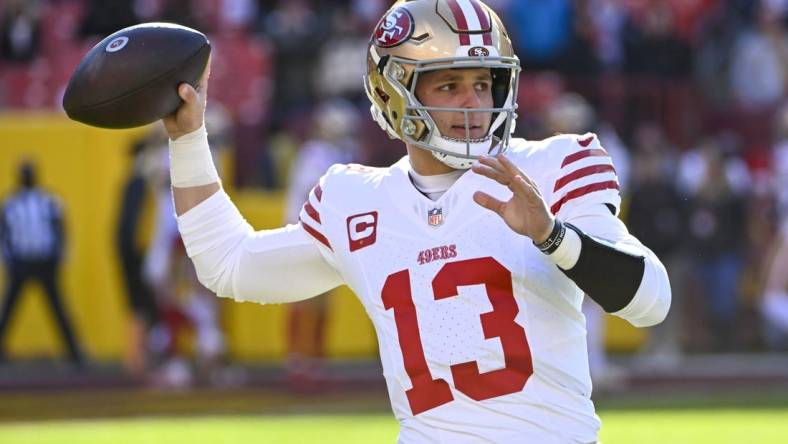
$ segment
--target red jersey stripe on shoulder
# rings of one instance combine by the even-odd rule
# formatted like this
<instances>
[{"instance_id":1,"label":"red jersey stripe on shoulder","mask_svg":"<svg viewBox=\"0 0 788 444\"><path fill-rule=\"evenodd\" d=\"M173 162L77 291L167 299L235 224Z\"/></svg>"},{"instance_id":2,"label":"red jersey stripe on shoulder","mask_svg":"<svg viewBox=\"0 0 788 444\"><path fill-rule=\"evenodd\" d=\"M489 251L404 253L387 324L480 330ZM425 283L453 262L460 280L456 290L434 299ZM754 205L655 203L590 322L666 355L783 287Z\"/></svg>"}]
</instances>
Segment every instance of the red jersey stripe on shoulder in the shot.
<instances>
[{"instance_id":1,"label":"red jersey stripe on shoulder","mask_svg":"<svg viewBox=\"0 0 788 444\"><path fill-rule=\"evenodd\" d=\"M582 168L579 169L559 179L555 184L553 191L554 192L562 188L573 181L591 175L600 173L611 172L615 174L615 170L613 166L608 164L603 164L601 165L594 165Z\"/></svg>"},{"instance_id":2,"label":"red jersey stripe on shoulder","mask_svg":"<svg viewBox=\"0 0 788 444\"><path fill-rule=\"evenodd\" d=\"M470 0L470 4L471 3L478 17L480 23L481 29L485 30L490 27L490 23L488 17L486 13L479 4L476 0ZM483 35L483 41L484 45L488 46L492 45L492 38L490 32L484 32Z\"/></svg>"},{"instance_id":3,"label":"red jersey stripe on shoulder","mask_svg":"<svg viewBox=\"0 0 788 444\"><path fill-rule=\"evenodd\" d=\"M446 0L449 6L455 19L459 33L460 44L464 46L470 45L470 37L467 33L468 27L467 21L461 7L457 2L457 0Z\"/></svg>"},{"instance_id":4,"label":"red jersey stripe on shoulder","mask_svg":"<svg viewBox=\"0 0 788 444\"><path fill-rule=\"evenodd\" d=\"M314 187L313 191L315 195L318 202L321 202L322 198L322 190L319 184L318 184Z\"/></svg>"},{"instance_id":5,"label":"red jersey stripe on shoulder","mask_svg":"<svg viewBox=\"0 0 788 444\"><path fill-rule=\"evenodd\" d=\"M314 238L326 246L329 250L334 251L330 244L327 238L322 234L310 226L301 219L299 217L299 221L301 225L305 230L309 234Z\"/></svg>"},{"instance_id":6,"label":"red jersey stripe on shoulder","mask_svg":"<svg viewBox=\"0 0 788 444\"><path fill-rule=\"evenodd\" d=\"M591 184L571 191L570 191L550 207L553 215L557 214L564 204L571 200L581 197L592 192L610 189L619 189L619 184L615 181L608 181Z\"/></svg>"},{"instance_id":7,"label":"red jersey stripe on shoulder","mask_svg":"<svg viewBox=\"0 0 788 444\"><path fill-rule=\"evenodd\" d=\"M319 213L318 212L311 204L311 203L307 201L304 205L303 207L307 214L320 224L322 224Z\"/></svg>"},{"instance_id":8,"label":"red jersey stripe on shoulder","mask_svg":"<svg viewBox=\"0 0 788 444\"><path fill-rule=\"evenodd\" d=\"M572 163L587 157L599 156L604 157L608 156L607 152L603 149L589 149L576 152L571 154L564 159L561 166L562 168Z\"/></svg>"}]
</instances>

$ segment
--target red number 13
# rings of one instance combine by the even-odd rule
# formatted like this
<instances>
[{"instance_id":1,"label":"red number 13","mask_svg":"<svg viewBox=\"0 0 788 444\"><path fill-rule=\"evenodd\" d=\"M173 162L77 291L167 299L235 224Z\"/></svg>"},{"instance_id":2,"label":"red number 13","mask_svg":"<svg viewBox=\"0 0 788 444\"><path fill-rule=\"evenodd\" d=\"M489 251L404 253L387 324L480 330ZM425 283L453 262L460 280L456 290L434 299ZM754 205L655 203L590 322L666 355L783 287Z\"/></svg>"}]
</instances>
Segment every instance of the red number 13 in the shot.
<instances>
[{"instance_id":1,"label":"red number 13","mask_svg":"<svg viewBox=\"0 0 788 444\"><path fill-rule=\"evenodd\" d=\"M513 294L511 272L493 258L487 257L446 263L431 282L435 300L457 296L459 286L483 284L494 310L479 316L486 339L500 338L504 355L505 368L481 374L476 360L450 365L455 388L469 397L478 401L521 391L533 371L531 355L524 329L514 321L519 310ZM401 350L406 371L411 380L412 386L406 393L413 416L454 400L448 383L443 379L433 379L426 361L418 327L418 319L412 296L409 271L404 270L388 276L382 291L382 299L386 309L393 309Z\"/></svg>"}]
</instances>

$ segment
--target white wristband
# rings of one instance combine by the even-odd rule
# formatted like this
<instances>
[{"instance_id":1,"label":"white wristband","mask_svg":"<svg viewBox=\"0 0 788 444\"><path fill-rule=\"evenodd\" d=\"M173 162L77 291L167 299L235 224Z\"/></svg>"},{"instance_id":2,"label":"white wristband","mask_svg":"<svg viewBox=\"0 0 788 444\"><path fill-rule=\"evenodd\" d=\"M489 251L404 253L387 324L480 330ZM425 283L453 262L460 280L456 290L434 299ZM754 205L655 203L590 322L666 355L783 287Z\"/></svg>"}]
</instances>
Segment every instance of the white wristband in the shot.
<instances>
[{"instance_id":1,"label":"white wristband","mask_svg":"<svg viewBox=\"0 0 788 444\"><path fill-rule=\"evenodd\" d=\"M567 227L564 238L556 250L548 256L554 263L564 270L568 270L574 267L578 260L582 246L582 242L580 237L574 230Z\"/></svg>"},{"instance_id":2,"label":"white wristband","mask_svg":"<svg viewBox=\"0 0 788 444\"><path fill-rule=\"evenodd\" d=\"M183 188L200 186L218 182L220 179L214 164L208 141L206 128L204 124L200 128L169 142L171 183L173 187Z\"/></svg>"}]
</instances>

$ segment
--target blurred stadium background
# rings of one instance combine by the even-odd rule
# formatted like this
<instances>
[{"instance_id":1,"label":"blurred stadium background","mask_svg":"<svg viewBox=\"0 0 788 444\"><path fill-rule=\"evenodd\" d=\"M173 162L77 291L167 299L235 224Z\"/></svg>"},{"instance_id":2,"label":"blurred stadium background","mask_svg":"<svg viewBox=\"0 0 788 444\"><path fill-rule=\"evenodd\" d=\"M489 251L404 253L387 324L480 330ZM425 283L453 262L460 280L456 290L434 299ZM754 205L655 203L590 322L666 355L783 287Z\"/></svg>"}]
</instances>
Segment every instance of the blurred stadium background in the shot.
<instances>
[{"instance_id":1,"label":"blurred stadium background","mask_svg":"<svg viewBox=\"0 0 788 444\"><path fill-rule=\"evenodd\" d=\"M85 358L68 360L41 288L28 284L4 336L0 358L0 443L47 442L393 442L396 433L378 361L374 332L351 292L342 288L316 302L287 307L215 302L200 291L188 269L168 215L166 140L157 126L125 131L99 130L68 121L59 106L69 75L87 50L115 30L144 21L172 21L208 33L213 49L208 126L225 186L248 220L258 229L281 226L325 167L338 160L386 166L404 155L399 142L390 141L369 117L361 83L368 35L390 0L1 0L0 5L0 200L17 190L17 169L24 160L35 163L42 187L62 199L66 242L60 282L65 306ZM596 131L617 165L629 228L663 259L672 277L674 304L667 323L657 328L638 331L588 306L592 370L605 442L786 442L788 409L788 296L768 286L780 281L781 227L788 224L788 0L487 0L509 28L524 68L520 85L518 135L535 140L560 132ZM141 276L155 303L150 310L132 311L121 258L123 238L138 247L143 261ZM133 178L141 179L141 188L128 188ZM4 296L9 276L0 276Z\"/></svg>"}]
</instances>

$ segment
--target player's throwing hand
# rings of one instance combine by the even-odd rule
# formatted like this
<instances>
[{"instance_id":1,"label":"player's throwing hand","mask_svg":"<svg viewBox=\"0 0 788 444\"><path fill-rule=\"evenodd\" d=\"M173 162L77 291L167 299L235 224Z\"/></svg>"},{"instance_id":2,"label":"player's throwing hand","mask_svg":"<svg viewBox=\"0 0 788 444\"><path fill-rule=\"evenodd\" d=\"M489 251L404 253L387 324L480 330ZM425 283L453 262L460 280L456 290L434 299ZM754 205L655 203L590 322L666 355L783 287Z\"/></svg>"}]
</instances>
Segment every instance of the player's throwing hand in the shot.
<instances>
[{"instance_id":1,"label":"player's throwing hand","mask_svg":"<svg viewBox=\"0 0 788 444\"><path fill-rule=\"evenodd\" d=\"M484 192L478 191L473 195L474 201L483 207L495 212L500 216L513 231L530 238L537 244L541 243L549 237L553 227L554 219L540 193L536 184L505 156L501 154L494 157L482 156L477 163L472 166L473 171L494 180L510 189L513 194L510 200L506 202L497 199Z\"/></svg>"},{"instance_id":2,"label":"player's throwing hand","mask_svg":"<svg viewBox=\"0 0 788 444\"><path fill-rule=\"evenodd\" d=\"M164 118L163 121L166 129L169 135L170 139L175 140L179 137L199 129L202 125L207 101L208 87L208 81L210 74L211 59L209 58L205 70L199 81L196 89L187 83L183 83L179 85L178 94L184 102L174 113Z\"/></svg>"}]
</instances>

